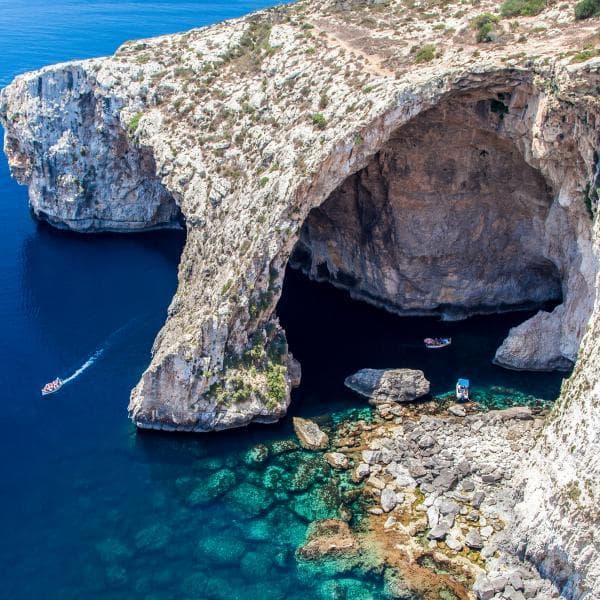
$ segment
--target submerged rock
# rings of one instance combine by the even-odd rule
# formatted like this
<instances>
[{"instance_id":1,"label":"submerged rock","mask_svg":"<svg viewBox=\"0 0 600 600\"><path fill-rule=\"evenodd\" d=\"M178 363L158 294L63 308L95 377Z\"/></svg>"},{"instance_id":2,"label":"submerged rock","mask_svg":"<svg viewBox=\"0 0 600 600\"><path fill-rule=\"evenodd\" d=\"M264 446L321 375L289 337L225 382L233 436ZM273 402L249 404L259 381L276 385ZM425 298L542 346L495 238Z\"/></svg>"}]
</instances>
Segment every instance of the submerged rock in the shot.
<instances>
[{"instance_id":1,"label":"submerged rock","mask_svg":"<svg viewBox=\"0 0 600 600\"><path fill-rule=\"evenodd\" d=\"M95 544L95 548L99 555L101 560L106 563L115 562L128 559L132 554L131 550L122 542L115 538L107 538Z\"/></svg>"},{"instance_id":2,"label":"submerged rock","mask_svg":"<svg viewBox=\"0 0 600 600\"><path fill-rule=\"evenodd\" d=\"M246 550L245 544L239 538L217 537L212 538L205 538L199 541L197 548L197 558L204 561L209 560L221 565L232 564L237 564L239 560Z\"/></svg>"},{"instance_id":3,"label":"submerged rock","mask_svg":"<svg viewBox=\"0 0 600 600\"><path fill-rule=\"evenodd\" d=\"M156 524L140 531L136 534L135 539L136 549L143 551L156 551L165 547L170 540L172 533L171 528L165 525L160 524Z\"/></svg>"},{"instance_id":4,"label":"submerged rock","mask_svg":"<svg viewBox=\"0 0 600 600\"><path fill-rule=\"evenodd\" d=\"M230 469L222 469L209 476L207 480L198 484L188 497L188 504L192 506L196 506L208 503L224 494L234 486L236 481L235 473Z\"/></svg>"},{"instance_id":5,"label":"submerged rock","mask_svg":"<svg viewBox=\"0 0 600 600\"><path fill-rule=\"evenodd\" d=\"M324 457L328 464L334 468L343 470L349 468L349 463L348 459L343 453L336 452L325 453Z\"/></svg>"},{"instance_id":6,"label":"submerged rock","mask_svg":"<svg viewBox=\"0 0 600 600\"><path fill-rule=\"evenodd\" d=\"M375 405L392 402L402 403L413 401L429 394L430 384L421 370L405 369L363 369L345 379L344 384L353 391L368 398L370 404Z\"/></svg>"},{"instance_id":7,"label":"submerged rock","mask_svg":"<svg viewBox=\"0 0 600 600\"><path fill-rule=\"evenodd\" d=\"M246 514L253 517L258 515L270 507L273 502L271 495L264 489L248 483L243 483L233 489L227 494L227 499L232 502L241 514Z\"/></svg>"},{"instance_id":8,"label":"submerged rock","mask_svg":"<svg viewBox=\"0 0 600 600\"><path fill-rule=\"evenodd\" d=\"M298 551L298 555L304 559L315 560L327 556L337 556L357 553L359 546L358 542L352 533L348 524L342 520L336 519L325 519L327 520L317 521L310 525L307 534L307 541Z\"/></svg>"},{"instance_id":9,"label":"submerged rock","mask_svg":"<svg viewBox=\"0 0 600 600\"><path fill-rule=\"evenodd\" d=\"M327 448L329 444L329 439L326 433L322 431L316 423L310 420L297 417L293 417L293 424L294 430L303 448L311 450L319 450Z\"/></svg>"},{"instance_id":10,"label":"submerged rock","mask_svg":"<svg viewBox=\"0 0 600 600\"><path fill-rule=\"evenodd\" d=\"M249 466L259 465L267 460L269 456L269 448L263 444L259 444L248 450L243 459L245 463Z\"/></svg>"}]
</instances>

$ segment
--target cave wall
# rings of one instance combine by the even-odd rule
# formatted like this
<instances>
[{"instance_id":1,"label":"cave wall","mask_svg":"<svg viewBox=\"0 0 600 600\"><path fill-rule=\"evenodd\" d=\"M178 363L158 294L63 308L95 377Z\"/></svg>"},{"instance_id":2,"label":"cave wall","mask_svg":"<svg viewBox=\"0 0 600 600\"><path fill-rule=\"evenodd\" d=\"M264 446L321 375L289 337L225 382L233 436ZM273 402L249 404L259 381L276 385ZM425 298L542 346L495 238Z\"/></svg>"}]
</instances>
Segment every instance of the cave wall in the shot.
<instances>
[{"instance_id":1,"label":"cave wall","mask_svg":"<svg viewBox=\"0 0 600 600\"><path fill-rule=\"evenodd\" d=\"M448 318L460 318L471 314L521 307L561 298L561 272L545 253L545 225L552 202L551 191L540 172L527 164L514 144L500 135L507 106L495 97L487 100L448 101L422 114L396 132L365 168L346 179L323 204L309 213L290 263L314 279L329 281L350 291L352 296L400 313L442 314Z\"/></svg>"}]
</instances>

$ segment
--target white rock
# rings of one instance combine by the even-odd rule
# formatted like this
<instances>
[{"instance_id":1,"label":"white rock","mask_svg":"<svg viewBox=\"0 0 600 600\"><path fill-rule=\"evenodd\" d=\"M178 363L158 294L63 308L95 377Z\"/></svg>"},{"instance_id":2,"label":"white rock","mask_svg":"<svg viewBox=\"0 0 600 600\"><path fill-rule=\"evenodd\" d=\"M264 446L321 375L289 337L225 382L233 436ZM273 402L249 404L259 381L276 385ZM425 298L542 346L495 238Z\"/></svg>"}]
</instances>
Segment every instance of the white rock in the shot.
<instances>
[{"instance_id":1,"label":"white rock","mask_svg":"<svg viewBox=\"0 0 600 600\"><path fill-rule=\"evenodd\" d=\"M396 492L387 487L382 490L380 500L382 508L385 512L389 512L395 508L397 504L397 499Z\"/></svg>"}]
</instances>

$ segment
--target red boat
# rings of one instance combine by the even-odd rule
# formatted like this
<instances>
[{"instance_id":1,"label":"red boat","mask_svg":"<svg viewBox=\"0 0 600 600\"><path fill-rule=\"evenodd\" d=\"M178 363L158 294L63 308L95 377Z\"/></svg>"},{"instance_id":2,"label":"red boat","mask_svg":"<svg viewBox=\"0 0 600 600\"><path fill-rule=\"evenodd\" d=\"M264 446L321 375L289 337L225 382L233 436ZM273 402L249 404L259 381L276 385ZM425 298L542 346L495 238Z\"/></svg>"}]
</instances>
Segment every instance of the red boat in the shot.
<instances>
[{"instance_id":1,"label":"red boat","mask_svg":"<svg viewBox=\"0 0 600 600\"><path fill-rule=\"evenodd\" d=\"M56 378L56 379L44 385L41 391L42 396L48 395L53 393L59 390L63 386L63 382L60 378Z\"/></svg>"}]
</instances>

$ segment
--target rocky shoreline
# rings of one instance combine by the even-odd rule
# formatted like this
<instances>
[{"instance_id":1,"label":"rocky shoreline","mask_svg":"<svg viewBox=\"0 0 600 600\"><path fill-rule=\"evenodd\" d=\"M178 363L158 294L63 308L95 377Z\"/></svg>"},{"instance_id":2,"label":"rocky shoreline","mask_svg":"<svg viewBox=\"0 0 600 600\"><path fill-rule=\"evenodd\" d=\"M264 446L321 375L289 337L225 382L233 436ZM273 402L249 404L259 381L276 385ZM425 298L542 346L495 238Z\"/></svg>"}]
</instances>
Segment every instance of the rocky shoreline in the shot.
<instances>
[{"instance_id":1,"label":"rocky shoreline","mask_svg":"<svg viewBox=\"0 0 600 600\"><path fill-rule=\"evenodd\" d=\"M515 486L514 475L543 426L544 413L520 406L502 410L483 411L476 404L456 405L433 400L410 405L380 404L374 409L373 422L345 421L331 436L331 445L322 458L336 469L352 469L352 481L363 482L362 492L367 525L355 533L331 519L320 528L326 531L318 536L319 526L313 526L306 545L299 552L299 557L350 556L375 553L385 567L386 591L394 598L476 598L480 600L498 600L547 599L559 596L559 592L528 563L519 559L506 536L514 517L514 508L522 491Z\"/></svg>"}]
</instances>

